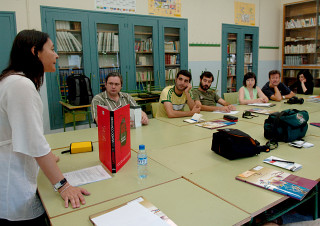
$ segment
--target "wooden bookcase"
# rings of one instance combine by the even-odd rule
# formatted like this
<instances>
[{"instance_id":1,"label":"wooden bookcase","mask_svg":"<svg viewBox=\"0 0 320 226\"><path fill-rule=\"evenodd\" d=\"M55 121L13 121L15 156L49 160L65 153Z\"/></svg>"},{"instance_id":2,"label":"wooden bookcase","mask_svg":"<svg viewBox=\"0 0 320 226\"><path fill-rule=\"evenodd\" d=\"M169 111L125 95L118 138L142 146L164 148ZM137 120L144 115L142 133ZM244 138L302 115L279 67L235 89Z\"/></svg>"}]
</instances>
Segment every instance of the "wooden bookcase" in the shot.
<instances>
[{"instance_id":1,"label":"wooden bookcase","mask_svg":"<svg viewBox=\"0 0 320 226\"><path fill-rule=\"evenodd\" d=\"M283 32L282 65L282 77L285 84L289 86L297 80L297 75L300 70L308 69L311 73L313 75L315 87L320 87L320 54L319 43L320 39L319 22L319 6L315 0L310 1L302 1L294 3L285 4L283 8Z\"/></svg>"}]
</instances>

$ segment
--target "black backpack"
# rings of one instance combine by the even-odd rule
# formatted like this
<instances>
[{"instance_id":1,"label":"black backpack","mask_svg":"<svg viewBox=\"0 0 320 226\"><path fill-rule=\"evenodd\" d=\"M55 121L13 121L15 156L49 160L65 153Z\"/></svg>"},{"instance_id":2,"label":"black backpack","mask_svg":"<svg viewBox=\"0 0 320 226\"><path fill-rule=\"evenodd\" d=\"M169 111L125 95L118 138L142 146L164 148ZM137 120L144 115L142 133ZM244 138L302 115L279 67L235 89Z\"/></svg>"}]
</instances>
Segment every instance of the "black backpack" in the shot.
<instances>
[{"instance_id":1,"label":"black backpack","mask_svg":"<svg viewBox=\"0 0 320 226\"><path fill-rule=\"evenodd\" d=\"M82 105L86 105L91 104L91 103L93 96L92 92L90 79L87 76L83 75L71 75L67 77L68 95L69 104L77 106Z\"/></svg>"},{"instance_id":2,"label":"black backpack","mask_svg":"<svg viewBox=\"0 0 320 226\"><path fill-rule=\"evenodd\" d=\"M220 155L230 160L241 158L254 156L260 154L260 152L268 152L269 150L266 145L260 147L260 143L247 134L240 130L236 129L228 128L230 129L218 129L219 132L213 133L212 144L211 150Z\"/></svg>"}]
</instances>

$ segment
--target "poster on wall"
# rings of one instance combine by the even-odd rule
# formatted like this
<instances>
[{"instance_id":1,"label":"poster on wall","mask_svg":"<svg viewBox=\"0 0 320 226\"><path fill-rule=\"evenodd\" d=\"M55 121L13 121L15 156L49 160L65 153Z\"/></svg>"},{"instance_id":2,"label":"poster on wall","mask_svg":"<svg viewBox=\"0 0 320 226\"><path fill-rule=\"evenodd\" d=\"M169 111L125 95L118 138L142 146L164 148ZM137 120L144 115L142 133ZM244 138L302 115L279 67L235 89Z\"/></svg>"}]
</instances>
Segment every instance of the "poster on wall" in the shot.
<instances>
[{"instance_id":1,"label":"poster on wall","mask_svg":"<svg viewBox=\"0 0 320 226\"><path fill-rule=\"evenodd\" d=\"M242 25L247 25L254 26L255 24L255 4L251 3L246 3L234 1L235 17L235 24Z\"/></svg>"},{"instance_id":2,"label":"poster on wall","mask_svg":"<svg viewBox=\"0 0 320 226\"><path fill-rule=\"evenodd\" d=\"M112 12L127 13L136 13L136 0L96 0L96 5L95 9L97 10L104 11Z\"/></svg>"},{"instance_id":3,"label":"poster on wall","mask_svg":"<svg viewBox=\"0 0 320 226\"><path fill-rule=\"evenodd\" d=\"M181 0L148 0L148 6L149 14L151 15L164 16L181 17Z\"/></svg>"}]
</instances>

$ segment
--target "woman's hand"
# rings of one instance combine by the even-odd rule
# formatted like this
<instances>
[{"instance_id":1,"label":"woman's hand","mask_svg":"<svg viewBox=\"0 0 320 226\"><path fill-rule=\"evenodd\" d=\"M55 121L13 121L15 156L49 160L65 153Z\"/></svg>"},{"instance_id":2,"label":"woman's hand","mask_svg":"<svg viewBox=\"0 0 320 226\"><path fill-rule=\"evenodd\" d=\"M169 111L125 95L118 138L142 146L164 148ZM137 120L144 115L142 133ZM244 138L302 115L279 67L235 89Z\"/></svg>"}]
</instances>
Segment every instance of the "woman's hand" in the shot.
<instances>
[{"instance_id":1,"label":"woman's hand","mask_svg":"<svg viewBox=\"0 0 320 226\"><path fill-rule=\"evenodd\" d=\"M70 201L72 208L79 208L80 206L80 202L83 206L86 203L83 195L90 195L90 194L86 189L72 186L68 183L66 183L63 187L59 189L59 192L62 198L64 199L65 203L65 208L68 208L69 204Z\"/></svg>"}]
</instances>

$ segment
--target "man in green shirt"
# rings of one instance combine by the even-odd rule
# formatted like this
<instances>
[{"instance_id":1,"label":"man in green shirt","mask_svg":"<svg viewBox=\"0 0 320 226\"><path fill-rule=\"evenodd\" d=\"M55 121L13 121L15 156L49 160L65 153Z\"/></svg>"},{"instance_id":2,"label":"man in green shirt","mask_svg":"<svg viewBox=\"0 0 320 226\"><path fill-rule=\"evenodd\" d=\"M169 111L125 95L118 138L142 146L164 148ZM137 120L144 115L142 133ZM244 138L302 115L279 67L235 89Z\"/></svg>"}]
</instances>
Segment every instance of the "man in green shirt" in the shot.
<instances>
[{"instance_id":1,"label":"man in green shirt","mask_svg":"<svg viewBox=\"0 0 320 226\"><path fill-rule=\"evenodd\" d=\"M201 74L200 79L200 85L198 89L197 90L193 90L193 96L196 103L197 104L201 103L201 111L215 111L217 110L225 112L229 112L232 110L236 110L235 106L232 105L224 100L217 94L213 91L209 89L213 81L213 77L212 73L208 71L205 71ZM223 106L216 106L217 103L221 104Z\"/></svg>"}]
</instances>

